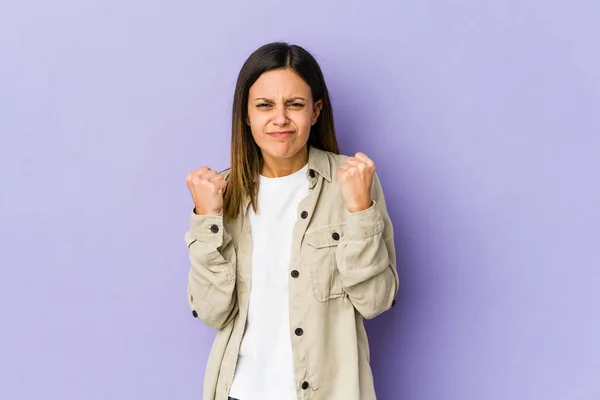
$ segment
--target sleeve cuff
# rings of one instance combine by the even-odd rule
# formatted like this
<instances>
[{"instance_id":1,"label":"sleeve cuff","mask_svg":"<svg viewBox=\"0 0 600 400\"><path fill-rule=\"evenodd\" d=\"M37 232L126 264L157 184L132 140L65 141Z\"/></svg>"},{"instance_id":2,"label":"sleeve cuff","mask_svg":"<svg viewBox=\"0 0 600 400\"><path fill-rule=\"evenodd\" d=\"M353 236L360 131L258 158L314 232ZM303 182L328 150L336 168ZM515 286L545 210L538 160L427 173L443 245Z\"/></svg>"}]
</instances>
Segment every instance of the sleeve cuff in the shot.
<instances>
[{"instance_id":1,"label":"sleeve cuff","mask_svg":"<svg viewBox=\"0 0 600 400\"><path fill-rule=\"evenodd\" d=\"M225 232L222 213L214 215L199 215L192 211L190 218L190 232L192 237L199 242L208 243L213 243L222 244L225 236Z\"/></svg>"},{"instance_id":2,"label":"sleeve cuff","mask_svg":"<svg viewBox=\"0 0 600 400\"><path fill-rule=\"evenodd\" d=\"M373 202L370 208L354 213L347 211L347 231L345 237L349 240L362 240L381 233L384 229L384 223L378 206L376 201Z\"/></svg>"}]
</instances>

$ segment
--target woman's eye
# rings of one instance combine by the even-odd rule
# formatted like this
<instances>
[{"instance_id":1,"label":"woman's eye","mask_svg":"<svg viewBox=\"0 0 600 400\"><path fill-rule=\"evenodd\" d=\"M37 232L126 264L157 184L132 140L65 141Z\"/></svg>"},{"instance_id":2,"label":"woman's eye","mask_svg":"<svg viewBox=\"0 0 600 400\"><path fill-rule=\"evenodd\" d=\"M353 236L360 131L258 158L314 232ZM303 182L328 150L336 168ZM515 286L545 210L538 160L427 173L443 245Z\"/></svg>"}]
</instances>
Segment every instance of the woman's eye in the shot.
<instances>
[{"instance_id":1,"label":"woman's eye","mask_svg":"<svg viewBox=\"0 0 600 400\"><path fill-rule=\"evenodd\" d=\"M300 108L304 106L302 103L291 103L290 106L294 108Z\"/></svg>"},{"instance_id":2,"label":"woman's eye","mask_svg":"<svg viewBox=\"0 0 600 400\"><path fill-rule=\"evenodd\" d=\"M256 106L259 108L265 108L269 106L269 104L265 103L261 103Z\"/></svg>"}]
</instances>

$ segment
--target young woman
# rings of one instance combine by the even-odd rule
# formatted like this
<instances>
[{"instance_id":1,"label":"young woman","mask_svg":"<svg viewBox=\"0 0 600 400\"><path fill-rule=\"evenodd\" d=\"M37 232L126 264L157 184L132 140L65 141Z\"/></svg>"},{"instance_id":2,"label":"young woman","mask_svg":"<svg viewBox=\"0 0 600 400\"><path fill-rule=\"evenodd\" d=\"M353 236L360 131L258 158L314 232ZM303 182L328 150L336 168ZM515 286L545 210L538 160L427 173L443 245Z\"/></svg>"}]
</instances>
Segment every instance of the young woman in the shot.
<instances>
[{"instance_id":1,"label":"young woman","mask_svg":"<svg viewBox=\"0 0 600 400\"><path fill-rule=\"evenodd\" d=\"M256 50L245 62L239 74L234 96L230 169L220 174L206 166L188 174L187 184L195 204L189 231L185 235L191 263L188 285L188 300L194 316L218 331L206 368L203 400L264 400L275 399L370 400L376 398L369 360L369 346L363 322L363 318L373 318L393 306L398 284L392 226L373 161L361 152L350 158L339 154L330 99L321 70L315 59L302 47L272 42Z\"/></svg>"}]
</instances>

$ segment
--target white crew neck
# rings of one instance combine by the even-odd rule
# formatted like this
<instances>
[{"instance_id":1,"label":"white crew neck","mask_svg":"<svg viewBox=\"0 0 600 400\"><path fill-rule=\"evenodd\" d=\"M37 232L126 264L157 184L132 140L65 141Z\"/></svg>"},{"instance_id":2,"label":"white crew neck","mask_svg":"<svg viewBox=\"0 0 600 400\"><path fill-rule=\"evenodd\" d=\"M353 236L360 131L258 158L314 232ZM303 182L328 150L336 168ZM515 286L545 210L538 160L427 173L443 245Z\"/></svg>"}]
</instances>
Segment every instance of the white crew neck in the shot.
<instances>
[{"instance_id":1,"label":"white crew neck","mask_svg":"<svg viewBox=\"0 0 600 400\"><path fill-rule=\"evenodd\" d=\"M268 184L271 183L280 183L288 181L294 181L300 177L304 177L308 169L308 162L299 170L291 174L285 176L277 177L267 177L261 174L260 175L260 180L261 184L264 183Z\"/></svg>"}]
</instances>

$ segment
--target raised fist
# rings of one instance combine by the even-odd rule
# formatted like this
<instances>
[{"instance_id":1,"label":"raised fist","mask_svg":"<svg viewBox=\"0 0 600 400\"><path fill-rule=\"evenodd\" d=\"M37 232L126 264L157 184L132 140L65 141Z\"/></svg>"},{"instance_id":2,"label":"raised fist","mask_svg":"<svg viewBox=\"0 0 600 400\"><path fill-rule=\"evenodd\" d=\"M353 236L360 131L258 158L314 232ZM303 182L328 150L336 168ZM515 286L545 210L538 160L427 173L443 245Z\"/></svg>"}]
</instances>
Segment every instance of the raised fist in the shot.
<instances>
[{"instance_id":1,"label":"raised fist","mask_svg":"<svg viewBox=\"0 0 600 400\"><path fill-rule=\"evenodd\" d=\"M224 176L205 166L190 173L186 178L186 183L194 202L196 215L212 215L217 214L223 209L223 196L227 183Z\"/></svg>"},{"instance_id":2,"label":"raised fist","mask_svg":"<svg viewBox=\"0 0 600 400\"><path fill-rule=\"evenodd\" d=\"M363 153L358 152L354 157L349 157L340 167L337 174L341 193L345 204L350 212L356 212L364 210L370 207L372 203L371 194L371 190L375 169L375 164L370 158Z\"/></svg>"}]
</instances>

